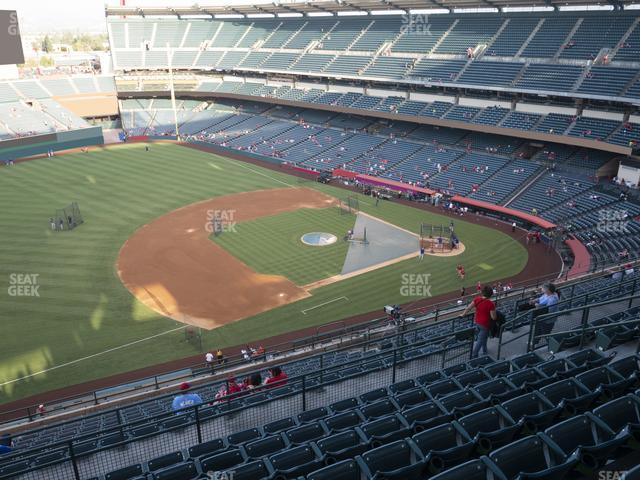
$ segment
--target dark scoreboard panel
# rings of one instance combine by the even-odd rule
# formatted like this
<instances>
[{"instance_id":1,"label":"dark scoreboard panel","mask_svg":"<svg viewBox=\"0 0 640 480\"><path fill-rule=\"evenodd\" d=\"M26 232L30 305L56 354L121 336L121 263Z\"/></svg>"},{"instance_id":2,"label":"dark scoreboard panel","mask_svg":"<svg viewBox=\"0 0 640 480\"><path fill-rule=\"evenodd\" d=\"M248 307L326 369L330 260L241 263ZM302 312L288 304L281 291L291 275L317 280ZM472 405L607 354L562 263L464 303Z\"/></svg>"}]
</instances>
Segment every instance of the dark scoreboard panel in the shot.
<instances>
[{"instance_id":1,"label":"dark scoreboard panel","mask_svg":"<svg viewBox=\"0 0 640 480\"><path fill-rule=\"evenodd\" d=\"M0 10L0 65L15 64L20 64L24 63L24 56L18 23L18 17L16 11L8 10Z\"/></svg>"}]
</instances>

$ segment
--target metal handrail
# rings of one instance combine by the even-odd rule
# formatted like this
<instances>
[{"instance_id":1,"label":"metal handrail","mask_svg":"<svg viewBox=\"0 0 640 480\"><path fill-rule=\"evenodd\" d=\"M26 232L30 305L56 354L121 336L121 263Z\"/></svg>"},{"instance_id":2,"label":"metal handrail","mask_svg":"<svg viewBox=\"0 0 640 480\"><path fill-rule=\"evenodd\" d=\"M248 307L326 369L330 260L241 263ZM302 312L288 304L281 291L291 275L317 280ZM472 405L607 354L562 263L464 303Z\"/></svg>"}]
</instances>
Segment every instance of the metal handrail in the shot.
<instances>
[{"instance_id":1,"label":"metal handrail","mask_svg":"<svg viewBox=\"0 0 640 480\"><path fill-rule=\"evenodd\" d=\"M499 339L497 357L501 359L502 346L513 343L528 335L529 331L508 340L503 341L503 336L505 331L510 330L514 331L520 326L526 324L531 325L532 317L527 321L524 320L531 316L535 310L528 310L518 315L510 321L506 322L501 326L499 334ZM569 303L569 310L562 310L562 314L575 309L580 309L592 305L599 305L597 304L588 304L589 297L596 294L591 292L574 297L572 294L569 298L558 303L558 309ZM620 281L616 281L616 284L606 288L596 293L600 295L605 291L612 290L618 290L622 287L632 284L632 294L636 293L638 284L640 279L636 277L632 279L624 281L624 277ZM584 305L576 307L571 307L571 304L582 299L585 301ZM573 284L571 292L573 294L574 289L577 284ZM619 301L619 298L610 300L612 301ZM554 315L555 313L543 315Z\"/></svg>"},{"instance_id":2,"label":"metal handrail","mask_svg":"<svg viewBox=\"0 0 640 480\"><path fill-rule=\"evenodd\" d=\"M3 456L4 461L9 460L14 461L36 455L45 451L49 453L58 449L68 449L70 456L58 463L71 461L75 462L79 458L87 457L101 451L109 450L164 434L173 432L170 428L150 435L133 438L105 447L82 453L74 454L74 446L89 440L95 440L110 434L125 431L143 424L155 424L174 417L177 412L167 412L146 418L144 421L137 420L78 436L70 440L65 440L26 450L16 450ZM426 357L441 358L441 368L444 368L445 361L462 357L466 358L470 357L473 340L473 329L469 328L456 333L456 344L446 346L410 359L401 358L401 353L418 348L414 345L407 345L379 353L366 359L368 361L392 359L392 363L383 368L392 370L392 380L396 377L396 370L403 365ZM244 406L240 409L230 409L208 418L207 422L213 419L237 413L243 409L248 409L285 398L289 396L302 395L302 406L306 404L304 397L308 391L312 391L325 385L348 380L350 376L333 381L318 383L307 389L310 379L322 376L335 370L335 365L311 373L307 373L287 379L287 384L301 384L303 388L283 396L277 396ZM210 402L185 408L178 413L190 416L191 420L185 425L180 428L197 424L199 444L202 440L199 412L204 409L216 407ZM229 404L234 400L261 394L269 390L265 387L248 393L229 395L215 400L217 405ZM461 348L468 344L468 349L454 357L447 357L446 353L455 348ZM364 361L359 359L341 364L340 369L347 368L351 365ZM48 464L29 471L33 471L53 466ZM345 391L345 398L351 397L352 392Z\"/></svg>"}]
</instances>

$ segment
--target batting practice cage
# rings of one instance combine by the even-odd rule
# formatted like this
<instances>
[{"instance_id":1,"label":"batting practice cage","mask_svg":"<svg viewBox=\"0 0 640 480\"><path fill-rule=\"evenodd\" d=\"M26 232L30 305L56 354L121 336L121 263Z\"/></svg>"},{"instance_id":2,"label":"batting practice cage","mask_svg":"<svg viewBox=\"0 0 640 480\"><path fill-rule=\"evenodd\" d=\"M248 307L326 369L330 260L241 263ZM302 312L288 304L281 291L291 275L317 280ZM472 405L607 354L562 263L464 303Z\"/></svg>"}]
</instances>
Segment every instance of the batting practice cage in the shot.
<instances>
[{"instance_id":1,"label":"batting practice cage","mask_svg":"<svg viewBox=\"0 0 640 480\"><path fill-rule=\"evenodd\" d=\"M77 202L74 202L62 209L56 210L55 215L50 220L52 230L61 231L65 231L72 230L83 223L83 219Z\"/></svg>"},{"instance_id":2,"label":"batting practice cage","mask_svg":"<svg viewBox=\"0 0 640 480\"><path fill-rule=\"evenodd\" d=\"M429 224L422 223L420 226L420 245L428 251L432 253L444 253L449 252L454 248L457 243L457 237L456 239L452 228L448 226Z\"/></svg>"},{"instance_id":3,"label":"batting practice cage","mask_svg":"<svg viewBox=\"0 0 640 480\"><path fill-rule=\"evenodd\" d=\"M340 206L339 204L341 214L357 214L359 211L359 201L357 197L353 196L347 196L349 197L340 200Z\"/></svg>"}]
</instances>

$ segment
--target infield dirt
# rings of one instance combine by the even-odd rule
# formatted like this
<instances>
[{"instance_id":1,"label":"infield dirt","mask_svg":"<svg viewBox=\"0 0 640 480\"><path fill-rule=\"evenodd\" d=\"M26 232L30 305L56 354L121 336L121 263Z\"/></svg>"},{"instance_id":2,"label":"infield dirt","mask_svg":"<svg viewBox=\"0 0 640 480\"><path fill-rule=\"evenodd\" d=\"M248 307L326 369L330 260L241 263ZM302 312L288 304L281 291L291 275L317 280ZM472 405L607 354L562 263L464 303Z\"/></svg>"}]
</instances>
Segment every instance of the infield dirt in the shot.
<instances>
[{"instance_id":1,"label":"infield dirt","mask_svg":"<svg viewBox=\"0 0 640 480\"><path fill-rule=\"evenodd\" d=\"M154 311L178 321L203 328L210 329L266 311L308 297L309 293L282 276L259 274L211 240L211 217L214 212L222 212L223 227L230 229L234 223L305 208L325 208L335 204L335 199L310 188L283 188L248 192L214 198L175 210L138 229L121 248L117 262L117 270L122 282L136 298ZM235 234L231 231L223 234Z\"/></svg>"}]
</instances>

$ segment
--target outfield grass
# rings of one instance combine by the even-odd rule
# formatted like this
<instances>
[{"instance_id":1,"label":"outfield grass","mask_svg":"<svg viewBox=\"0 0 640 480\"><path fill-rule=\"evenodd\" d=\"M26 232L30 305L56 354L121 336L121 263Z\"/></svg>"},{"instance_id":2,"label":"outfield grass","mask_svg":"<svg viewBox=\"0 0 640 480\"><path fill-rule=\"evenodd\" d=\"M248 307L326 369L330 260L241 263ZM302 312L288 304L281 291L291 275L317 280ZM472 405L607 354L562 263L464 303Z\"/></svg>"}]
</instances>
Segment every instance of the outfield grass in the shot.
<instances>
[{"instance_id":1,"label":"outfield grass","mask_svg":"<svg viewBox=\"0 0 640 480\"><path fill-rule=\"evenodd\" d=\"M341 273L349 243L342 241L342 236L354 226L356 216L352 214L341 214L338 206L321 209L304 209L265 217L237 224L235 234L224 234L216 237L212 236L215 241L257 272L266 274L281 275L301 286ZM324 232L333 234L340 240L331 245L321 247L305 245L301 240L301 235L312 232Z\"/></svg>"},{"instance_id":2,"label":"outfield grass","mask_svg":"<svg viewBox=\"0 0 640 480\"><path fill-rule=\"evenodd\" d=\"M119 249L137 228L174 209L212 197L260 189L299 185L297 179L281 173L170 144L154 145L145 153L142 143L34 161L0 169L0 264L0 306L4 334L0 339L0 402L167 361L199 353L185 339L178 323L160 316L135 300L120 282L114 268ZM468 285L514 275L525 267L527 256L525 249L506 235L470 223L456 222L456 230L468 249L459 257L407 261L313 291L312 297L203 334L205 349L241 344L300 328L327 323L359 313L378 309L386 303L404 303L415 299L400 295L402 273L431 273L432 295L438 295L461 287L454 268L459 261L466 265ZM376 208L360 195L360 209L417 233L419 222L448 223L449 219L385 201ZM55 210L77 200L86 223L73 232L50 232L48 222ZM39 297L13 297L7 293L12 274L37 274ZM340 197L346 195L343 189L309 182L306 186ZM339 297L347 297L349 301L338 301L302 314L303 310ZM28 376L23 381L11 382L16 378Z\"/></svg>"}]
</instances>

